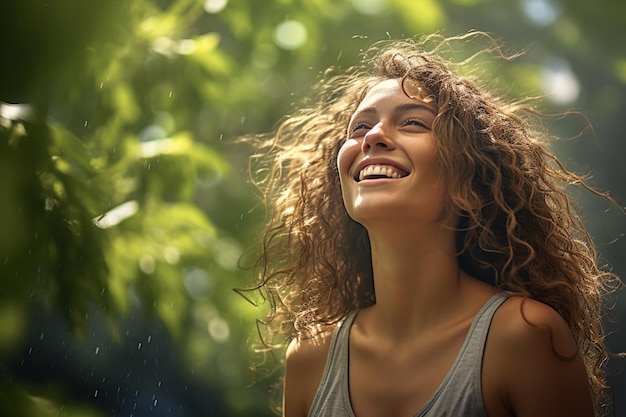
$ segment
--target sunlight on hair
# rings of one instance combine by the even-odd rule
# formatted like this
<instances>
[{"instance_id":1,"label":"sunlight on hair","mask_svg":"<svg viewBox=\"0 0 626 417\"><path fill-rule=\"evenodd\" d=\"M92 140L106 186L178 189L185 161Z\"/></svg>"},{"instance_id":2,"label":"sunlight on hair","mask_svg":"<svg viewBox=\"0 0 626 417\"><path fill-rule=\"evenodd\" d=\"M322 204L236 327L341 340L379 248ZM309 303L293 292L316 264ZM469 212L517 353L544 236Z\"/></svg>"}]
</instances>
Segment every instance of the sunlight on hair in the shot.
<instances>
[{"instance_id":1,"label":"sunlight on hair","mask_svg":"<svg viewBox=\"0 0 626 417\"><path fill-rule=\"evenodd\" d=\"M308 36L305 26L300 22L295 20L286 20L275 27L274 35L274 39L277 45L282 48L288 50L294 50L299 48L306 43Z\"/></svg>"}]
</instances>

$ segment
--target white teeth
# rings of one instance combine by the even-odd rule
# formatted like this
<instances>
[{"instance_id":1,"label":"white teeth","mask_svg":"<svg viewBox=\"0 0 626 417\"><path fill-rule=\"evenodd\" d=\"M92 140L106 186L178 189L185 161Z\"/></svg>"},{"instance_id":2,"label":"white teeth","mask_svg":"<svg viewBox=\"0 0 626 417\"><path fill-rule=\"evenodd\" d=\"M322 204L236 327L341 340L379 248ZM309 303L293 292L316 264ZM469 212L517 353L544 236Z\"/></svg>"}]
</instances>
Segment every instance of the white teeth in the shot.
<instances>
[{"instance_id":1,"label":"white teeth","mask_svg":"<svg viewBox=\"0 0 626 417\"><path fill-rule=\"evenodd\" d=\"M400 178L400 174L392 168L385 167L378 165L371 165L366 167L359 172L359 181L360 181L369 176L384 176L390 178L397 179L395 178Z\"/></svg>"}]
</instances>

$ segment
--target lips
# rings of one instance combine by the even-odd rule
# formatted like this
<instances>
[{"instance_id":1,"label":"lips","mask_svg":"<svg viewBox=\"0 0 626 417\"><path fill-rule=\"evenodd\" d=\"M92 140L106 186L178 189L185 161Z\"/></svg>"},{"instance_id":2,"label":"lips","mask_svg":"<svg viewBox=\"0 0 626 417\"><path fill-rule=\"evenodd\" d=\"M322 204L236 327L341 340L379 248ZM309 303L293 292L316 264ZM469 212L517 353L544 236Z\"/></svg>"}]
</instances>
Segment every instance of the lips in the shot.
<instances>
[{"instance_id":1,"label":"lips","mask_svg":"<svg viewBox=\"0 0 626 417\"><path fill-rule=\"evenodd\" d=\"M397 179L402 178L408 175L408 171L395 164L388 162L363 161L357 168L355 172L355 180L358 182L365 180L384 179Z\"/></svg>"}]
</instances>

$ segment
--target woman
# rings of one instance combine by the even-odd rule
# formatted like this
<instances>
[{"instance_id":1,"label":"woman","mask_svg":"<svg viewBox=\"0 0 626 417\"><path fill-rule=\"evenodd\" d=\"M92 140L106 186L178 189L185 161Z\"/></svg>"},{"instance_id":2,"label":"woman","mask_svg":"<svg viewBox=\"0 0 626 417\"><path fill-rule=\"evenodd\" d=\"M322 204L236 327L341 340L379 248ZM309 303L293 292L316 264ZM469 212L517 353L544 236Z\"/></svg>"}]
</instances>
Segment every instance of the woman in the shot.
<instances>
[{"instance_id":1,"label":"woman","mask_svg":"<svg viewBox=\"0 0 626 417\"><path fill-rule=\"evenodd\" d=\"M602 412L604 382L602 368L607 356L601 324L601 296L614 277L597 266L592 242L564 186L575 183L592 192L582 178L564 169L545 144L546 134L532 124L537 113L521 103L510 103L478 88L476 82L455 74L444 60L414 41L389 41L376 45L365 56L361 66L321 82L312 101L281 124L255 172L267 173L260 181L271 209L260 257L260 291L271 301L272 309L266 322L272 340L281 335L292 338L286 353L283 398L283 416L383 417L404 416L593 416ZM458 40L483 35L473 33Z\"/></svg>"}]
</instances>

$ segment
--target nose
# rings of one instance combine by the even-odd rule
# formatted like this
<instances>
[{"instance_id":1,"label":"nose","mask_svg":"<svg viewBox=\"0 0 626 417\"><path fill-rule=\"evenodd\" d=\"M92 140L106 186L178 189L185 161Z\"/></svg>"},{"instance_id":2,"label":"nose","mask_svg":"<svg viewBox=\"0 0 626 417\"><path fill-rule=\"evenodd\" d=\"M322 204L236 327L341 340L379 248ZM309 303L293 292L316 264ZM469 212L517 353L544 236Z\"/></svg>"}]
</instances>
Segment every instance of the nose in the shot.
<instances>
[{"instance_id":1,"label":"nose","mask_svg":"<svg viewBox=\"0 0 626 417\"><path fill-rule=\"evenodd\" d=\"M395 143L385 133L385 127L382 122L379 122L368 131L364 136L361 148L363 152L365 152L373 148L391 149L395 149Z\"/></svg>"}]
</instances>

